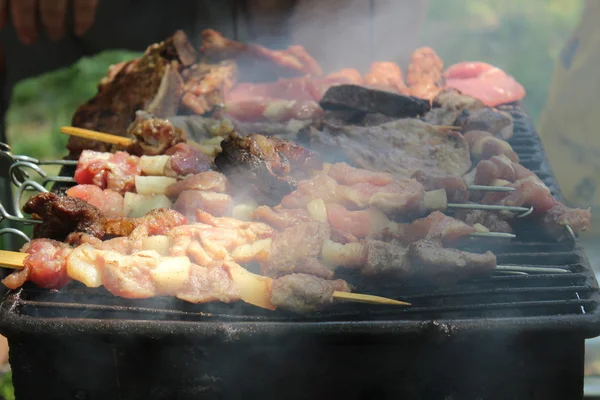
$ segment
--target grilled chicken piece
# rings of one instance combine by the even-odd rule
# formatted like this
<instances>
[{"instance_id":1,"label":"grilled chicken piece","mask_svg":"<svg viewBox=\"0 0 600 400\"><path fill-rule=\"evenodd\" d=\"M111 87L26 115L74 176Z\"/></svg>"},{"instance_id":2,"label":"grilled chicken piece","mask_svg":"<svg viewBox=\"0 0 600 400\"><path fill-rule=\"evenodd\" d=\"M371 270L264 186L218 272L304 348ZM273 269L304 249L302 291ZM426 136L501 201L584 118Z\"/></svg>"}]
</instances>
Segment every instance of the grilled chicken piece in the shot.
<instances>
[{"instance_id":1,"label":"grilled chicken piece","mask_svg":"<svg viewBox=\"0 0 600 400\"><path fill-rule=\"evenodd\" d=\"M419 98L431 100L436 96L441 89L443 82L443 62L433 49L426 47L417 49L413 52L406 76L406 81L411 95Z\"/></svg>"},{"instance_id":2,"label":"grilled chicken piece","mask_svg":"<svg viewBox=\"0 0 600 400\"><path fill-rule=\"evenodd\" d=\"M173 126L168 120L156 118L149 114L139 111L136 115L136 119L128 129L128 134L134 137L135 141L133 145L128 148L127 152L138 156L147 155L151 156L165 154L166 150L174 146L187 140L187 136L184 131Z\"/></svg>"},{"instance_id":3,"label":"grilled chicken piece","mask_svg":"<svg viewBox=\"0 0 600 400\"><path fill-rule=\"evenodd\" d=\"M297 185L297 180L306 178L314 171L322 168L322 162L315 153L286 140L254 134L244 138L234 134L221 142L222 151L215 159L216 166L231 180L233 190L243 191L249 190L253 197L260 203L268 205L275 205L279 203L282 197L295 189Z\"/></svg>"}]
</instances>

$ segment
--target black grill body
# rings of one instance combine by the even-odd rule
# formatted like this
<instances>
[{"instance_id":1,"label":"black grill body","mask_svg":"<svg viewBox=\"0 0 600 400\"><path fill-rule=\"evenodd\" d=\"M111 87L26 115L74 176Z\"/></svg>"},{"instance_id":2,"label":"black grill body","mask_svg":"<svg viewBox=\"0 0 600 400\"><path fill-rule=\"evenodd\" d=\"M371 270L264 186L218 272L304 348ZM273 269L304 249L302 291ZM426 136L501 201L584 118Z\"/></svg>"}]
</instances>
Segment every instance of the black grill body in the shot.
<instances>
[{"instance_id":1,"label":"black grill body","mask_svg":"<svg viewBox=\"0 0 600 400\"><path fill-rule=\"evenodd\" d=\"M559 243L544 239L537 228L529 223L517 231L519 242L469 241L462 246L473 251L493 250L497 255L499 264L539 265L569 269L570 273L521 276L499 275L471 280L439 288L417 283L401 286L387 282L364 283L352 276L346 277L358 285L357 291L408 300L415 306L406 309L341 304L309 317L259 310L243 304L191 305L171 299L132 301L116 298L101 290L91 290L74 285L55 293L30 287L6 294L0 307L0 331L8 337L15 392L18 399L338 399L575 399L583 397L584 339L600 335L598 284L579 243L567 240ZM558 197L558 191L538 137L529 119L518 108L509 108L515 118L515 135L511 142L526 166L538 174Z\"/></svg>"}]
</instances>

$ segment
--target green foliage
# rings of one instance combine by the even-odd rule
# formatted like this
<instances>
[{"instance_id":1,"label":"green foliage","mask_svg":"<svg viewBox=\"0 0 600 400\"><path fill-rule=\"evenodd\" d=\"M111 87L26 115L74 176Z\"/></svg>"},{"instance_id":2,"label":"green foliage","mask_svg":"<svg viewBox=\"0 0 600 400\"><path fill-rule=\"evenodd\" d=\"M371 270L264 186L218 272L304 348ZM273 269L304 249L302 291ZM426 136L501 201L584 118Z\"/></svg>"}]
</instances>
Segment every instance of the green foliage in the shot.
<instances>
[{"instance_id":1,"label":"green foliage","mask_svg":"<svg viewBox=\"0 0 600 400\"><path fill-rule=\"evenodd\" d=\"M15 400L14 390L12 384L12 375L10 372L5 374L0 377L0 396L5 400Z\"/></svg>"}]
</instances>

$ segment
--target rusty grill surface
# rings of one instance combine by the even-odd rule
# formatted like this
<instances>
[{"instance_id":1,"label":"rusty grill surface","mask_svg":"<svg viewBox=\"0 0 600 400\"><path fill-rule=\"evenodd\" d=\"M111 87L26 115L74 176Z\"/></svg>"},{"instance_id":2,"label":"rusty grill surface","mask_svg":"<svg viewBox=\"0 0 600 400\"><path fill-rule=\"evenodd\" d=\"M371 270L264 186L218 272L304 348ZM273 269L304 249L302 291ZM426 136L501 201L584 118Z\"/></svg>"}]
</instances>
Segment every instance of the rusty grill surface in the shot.
<instances>
[{"instance_id":1,"label":"rusty grill surface","mask_svg":"<svg viewBox=\"0 0 600 400\"><path fill-rule=\"evenodd\" d=\"M115 297L102 289L89 289L76 283L60 291L39 290L31 285L6 294L0 307L0 329L10 332L44 332L48 334L66 334L86 331L123 334L130 333L150 334L154 337L187 332L226 339L233 334L248 335L309 332L320 334L393 334L400 331L418 333L432 328L446 334L459 331L502 330L531 331L548 329L578 333L590 338L600 334L598 307L600 298L597 281L579 242L568 239L560 243L544 240L536 226L530 223L516 229L518 240L511 241L472 239L463 243L462 248L478 252L490 250L497 254L498 264L553 267L570 270L568 274L497 275L465 281L459 284L437 287L416 283L401 285L388 282L363 281L352 275L343 276L356 286L356 292L374 294L409 301L414 306L405 308L338 303L319 313L303 316L277 311L266 311L242 303L230 304L216 303L196 305L170 298L160 298L133 301ZM514 116L515 133L510 143L521 158L521 163L539 176L556 196L560 195L539 139L530 120L519 107L505 106Z\"/></svg>"}]
</instances>

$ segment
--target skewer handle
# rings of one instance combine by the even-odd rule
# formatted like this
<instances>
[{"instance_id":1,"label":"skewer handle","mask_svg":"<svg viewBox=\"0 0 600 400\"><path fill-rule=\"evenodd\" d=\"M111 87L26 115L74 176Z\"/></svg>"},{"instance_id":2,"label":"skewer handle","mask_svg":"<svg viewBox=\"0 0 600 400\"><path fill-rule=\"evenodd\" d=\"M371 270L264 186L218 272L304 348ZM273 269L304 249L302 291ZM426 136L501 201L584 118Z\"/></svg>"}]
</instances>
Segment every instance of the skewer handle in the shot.
<instances>
[{"instance_id":1,"label":"skewer handle","mask_svg":"<svg viewBox=\"0 0 600 400\"><path fill-rule=\"evenodd\" d=\"M26 253L10 251L0 250L0 265L7 268L14 269L22 269L24 265L24 261L28 254Z\"/></svg>"},{"instance_id":2,"label":"skewer handle","mask_svg":"<svg viewBox=\"0 0 600 400\"><path fill-rule=\"evenodd\" d=\"M343 292L339 291L335 291L333 294L334 299L344 300L348 300L354 302L364 303L371 304L394 305L410 306L411 303L404 302L383 297L363 294Z\"/></svg>"},{"instance_id":3,"label":"skewer handle","mask_svg":"<svg viewBox=\"0 0 600 400\"><path fill-rule=\"evenodd\" d=\"M108 134L91 130L84 129L75 127L66 126L61 128L61 133L68 135L80 137L85 139L89 139L122 146L126 147L131 145L135 142L133 139L122 137L116 135Z\"/></svg>"}]
</instances>

